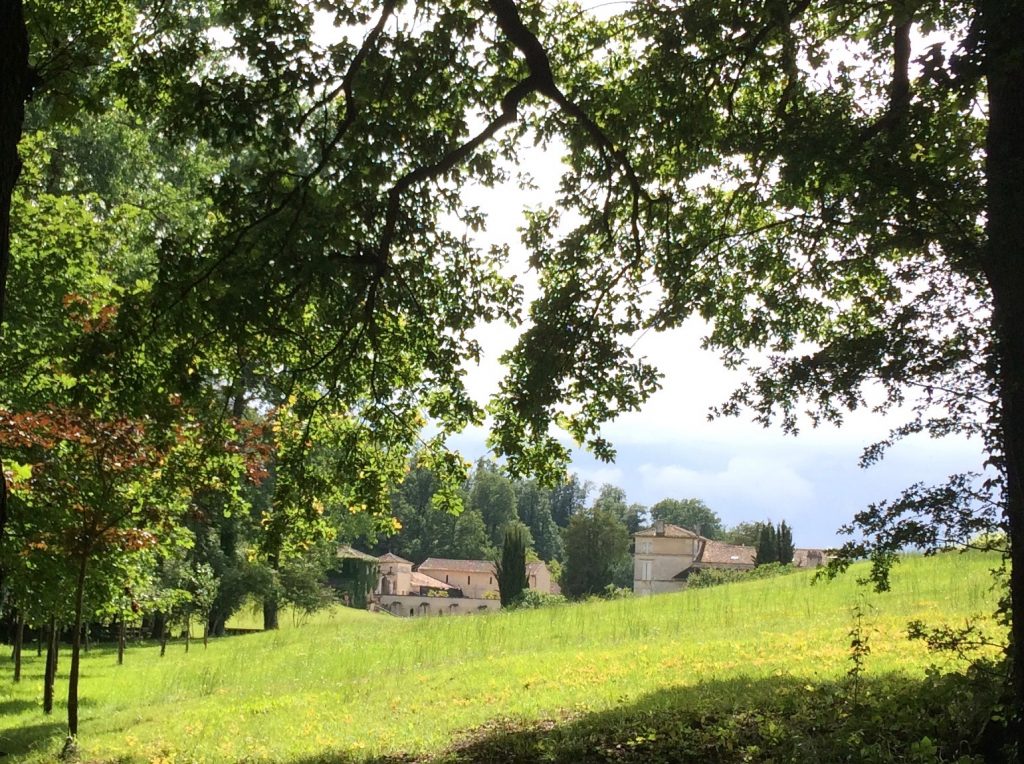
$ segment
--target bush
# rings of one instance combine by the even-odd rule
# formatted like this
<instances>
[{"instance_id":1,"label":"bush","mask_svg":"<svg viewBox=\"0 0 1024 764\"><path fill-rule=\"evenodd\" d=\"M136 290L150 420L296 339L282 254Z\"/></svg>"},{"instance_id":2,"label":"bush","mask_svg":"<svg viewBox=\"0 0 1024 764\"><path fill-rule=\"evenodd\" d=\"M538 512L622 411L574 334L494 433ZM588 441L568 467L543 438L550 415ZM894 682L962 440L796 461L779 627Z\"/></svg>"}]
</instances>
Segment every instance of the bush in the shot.
<instances>
[{"instance_id":1,"label":"bush","mask_svg":"<svg viewBox=\"0 0 1024 764\"><path fill-rule=\"evenodd\" d=\"M634 593L631 588L614 586L614 584L608 584L600 596L603 599L620 599L633 597Z\"/></svg>"},{"instance_id":2,"label":"bush","mask_svg":"<svg viewBox=\"0 0 1024 764\"><path fill-rule=\"evenodd\" d=\"M707 588L719 585L743 581L771 578L796 572L796 568L792 565L775 562L761 565L751 570L739 570L704 568L693 571L688 578L688 588Z\"/></svg>"},{"instance_id":3,"label":"bush","mask_svg":"<svg viewBox=\"0 0 1024 764\"><path fill-rule=\"evenodd\" d=\"M550 606L566 604L568 599L561 595L540 592L528 589L521 592L509 605L507 609L533 609Z\"/></svg>"}]
</instances>

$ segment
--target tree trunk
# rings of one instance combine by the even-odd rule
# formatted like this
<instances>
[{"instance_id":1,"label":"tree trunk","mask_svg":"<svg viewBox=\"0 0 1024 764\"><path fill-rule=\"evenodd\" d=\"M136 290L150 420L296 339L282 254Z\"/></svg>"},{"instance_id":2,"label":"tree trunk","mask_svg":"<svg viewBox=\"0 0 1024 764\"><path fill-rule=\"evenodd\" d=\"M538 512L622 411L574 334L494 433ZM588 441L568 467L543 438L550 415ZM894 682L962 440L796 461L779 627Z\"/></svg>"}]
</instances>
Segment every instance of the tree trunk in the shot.
<instances>
[{"instance_id":1,"label":"tree trunk","mask_svg":"<svg viewBox=\"0 0 1024 764\"><path fill-rule=\"evenodd\" d=\"M169 631L165 621L160 635L160 657L164 657L165 655L169 632Z\"/></svg>"},{"instance_id":2,"label":"tree trunk","mask_svg":"<svg viewBox=\"0 0 1024 764\"><path fill-rule=\"evenodd\" d=\"M279 627L279 603L276 596L271 595L266 597L263 602L263 626L264 630L277 630Z\"/></svg>"},{"instance_id":3,"label":"tree trunk","mask_svg":"<svg viewBox=\"0 0 1024 764\"><path fill-rule=\"evenodd\" d=\"M187 654L190 650L190 618L186 618L185 625L185 651Z\"/></svg>"},{"instance_id":4,"label":"tree trunk","mask_svg":"<svg viewBox=\"0 0 1024 764\"><path fill-rule=\"evenodd\" d=\"M1024 300L1024 106L1024 3L991 0L981 5L983 34L988 47L985 51L986 72L989 100L989 120L986 141L987 222L988 246L985 269L993 300L994 361L999 389L1001 446L1005 463L1006 491L1005 517L1010 547L1011 640L1010 644L1012 707L1015 711L1009 738L1018 742L1023 731L1020 716L1024 707Z\"/></svg>"},{"instance_id":5,"label":"tree trunk","mask_svg":"<svg viewBox=\"0 0 1024 764\"><path fill-rule=\"evenodd\" d=\"M57 668L58 631L55 619L51 618L47 639L47 647L44 674L43 709L45 714L52 714L55 677Z\"/></svg>"},{"instance_id":6,"label":"tree trunk","mask_svg":"<svg viewBox=\"0 0 1024 764\"><path fill-rule=\"evenodd\" d=\"M118 665L123 665L125 648L125 623L123 613L118 620L118 639L117 662Z\"/></svg>"},{"instance_id":7,"label":"tree trunk","mask_svg":"<svg viewBox=\"0 0 1024 764\"><path fill-rule=\"evenodd\" d=\"M204 649L208 648L208 641L209 631L208 624L204 619L203 628L203 643Z\"/></svg>"},{"instance_id":8,"label":"tree trunk","mask_svg":"<svg viewBox=\"0 0 1024 764\"><path fill-rule=\"evenodd\" d=\"M16 621L14 637L14 647L13 651L14 663L14 669L13 680L15 683L20 682L21 676L22 656L22 652L24 636L24 628L25 624L23 615L19 611Z\"/></svg>"},{"instance_id":9,"label":"tree trunk","mask_svg":"<svg viewBox=\"0 0 1024 764\"><path fill-rule=\"evenodd\" d=\"M164 613L158 611L154 613L151 634L151 638L163 640L166 629L166 617Z\"/></svg>"},{"instance_id":10,"label":"tree trunk","mask_svg":"<svg viewBox=\"0 0 1024 764\"><path fill-rule=\"evenodd\" d=\"M75 617L72 638L72 650L68 689L67 712L69 737L73 738L77 737L78 729L78 697L80 658L80 654L82 642L84 590L85 585L88 557L83 556L80 562L75 595Z\"/></svg>"},{"instance_id":11,"label":"tree trunk","mask_svg":"<svg viewBox=\"0 0 1024 764\"><path fill-rule=\"evenodd\" d=\"M267 556L267 565L273 573L273 579L270 590L265 595L263 601L263 629L266 631L279 629L279 592L277 575L280 565L280 556L281 536L278 530L272 527L270 531L272 540L268 541L269 549Z\"/></svg>"}]
</instances>

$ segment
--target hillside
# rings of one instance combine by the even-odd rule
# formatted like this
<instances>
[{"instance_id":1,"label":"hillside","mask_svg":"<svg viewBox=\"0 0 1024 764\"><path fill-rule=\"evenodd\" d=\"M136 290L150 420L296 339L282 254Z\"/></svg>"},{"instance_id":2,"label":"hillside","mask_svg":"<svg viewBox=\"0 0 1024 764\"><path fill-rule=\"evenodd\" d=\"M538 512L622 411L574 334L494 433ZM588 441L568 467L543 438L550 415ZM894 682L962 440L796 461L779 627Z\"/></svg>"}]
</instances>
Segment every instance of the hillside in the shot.
<instances>
[{"instance_id":1,"label":"hillside","mask_svg":"<svg viewBox=\"0 0 1024 764\"><path fill-rule=\"evenodd\" d=\"M775 716L793 718L797 708L838 708L830 717L855 715L875 695L916 698L930 663L955 671L953 659L928 655L923 644L905 639L907 621L917 618L932 624L962 625L968 617L991 613L996 599L989 570L998 560L981 554L950 554L932 558L907 558L894 571L892 592L872 595L856 585L857 569L836 582L811 585L809 573L668 595L481 616L410 620L345 610L278 632L214 640L206 650L195 643L187 656L180 644L171 644L164 659L155 646L132 647L120 668L110 650L94 648L83 664L82 752L86 761L327 761L442 752L463 740L465 759L580 760L648 760L684 745L673 734L695 741L694 730L716 729L724 758L768 760L770 753L764 741L743 754L750 714L755 713L754 740L770 739ZM10 752L9 761L50 761L62 741L61 706L50 719L40 712L41 662L30 650L25 681L14 687L7 676L0 683L0 749ZM856 684L849 680L851 631L858 623L850 608L861 601L860 631L870 650ZM939 703L941 691L928 688ZM822 753L806 748L809 759ZM677 729L663 728L671 718Z\"/></svg>"}]
</instances>

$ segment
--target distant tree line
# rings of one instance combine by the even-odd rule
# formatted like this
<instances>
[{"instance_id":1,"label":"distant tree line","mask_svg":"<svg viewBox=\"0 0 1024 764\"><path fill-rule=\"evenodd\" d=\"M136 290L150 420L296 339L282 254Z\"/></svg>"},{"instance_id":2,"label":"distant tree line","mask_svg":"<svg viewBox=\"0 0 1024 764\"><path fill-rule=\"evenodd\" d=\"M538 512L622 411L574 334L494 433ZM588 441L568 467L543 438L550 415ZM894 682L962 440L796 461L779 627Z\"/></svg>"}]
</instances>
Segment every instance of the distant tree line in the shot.
<instances>
[{"instance_id":1,"label":"distant tree line","mask_svg":"<svg viewBox=\"0 0 1024 764\"><path fill-rule=\"evenodd\" d=\"M629 501L623 488L607 483L597 487L573 473L561 484L549 489L534 480L512 479L496 461L480 459L459 492L454 511L445 511L438 498L441 482L428 466L415 462L392 493L392 513L400 526L393 534L363 541L374 555L392 551L418 565L429 557L496 560L504 553L506 537L511 533L524 542L527 560L542 560L548 564L566 596L573 598L601 595L610 589L632 588L633 571L631 535L656 520L684 527L707 538L757 548L757 563L790 562L793 556L792 531L786 523L744 522L728 528L717 513L698 498L661 500L649 508Z\"/></svg>"}]
</instances>

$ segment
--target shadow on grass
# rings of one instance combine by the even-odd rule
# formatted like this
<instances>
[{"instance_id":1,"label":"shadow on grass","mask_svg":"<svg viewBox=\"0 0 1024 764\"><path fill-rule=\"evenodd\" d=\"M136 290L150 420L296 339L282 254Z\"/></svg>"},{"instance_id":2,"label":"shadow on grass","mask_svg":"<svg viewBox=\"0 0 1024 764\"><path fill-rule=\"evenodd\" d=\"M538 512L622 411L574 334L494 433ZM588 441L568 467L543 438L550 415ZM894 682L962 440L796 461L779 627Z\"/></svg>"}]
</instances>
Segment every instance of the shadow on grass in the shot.
<instances>
[{"instance_id":1,"label":"shadow on grass","mask_svg":"<svg viewBox=\"0 0 1024 764\"><path fill-rule=\"evenodd\" d=\"M0 717L10 714L15 714L39 707L39 702L31 700L18 699L20 700L8 700L0 702Z\"/></svg>"},{"instance_id":2,"label":"shadow on grass","mask_svg":"<svg viewBox=\"0 0 1024 764\"><path fill-rule=\"evenodd\" d=\"M949 675L921 680L894 675L868 679L826 683L794 677L754 680L716 681L656 691L608 711L569 714L537 722L501 717L456 739L447 750L418 758L399 754L368 759L344 752L329 752L293 760L288 764L405 764L409 762L465 763L472 762L528 762L656 764L660 762L903 762L945 761L1002 762L1003 731L989 721L996 704L998 683L989 677Z\"/></svg>"},{"instance_id":3,"label":"shadow on grass","mask_svg":"<svg viewBox=\"0 0 1024 764\"><path fill-rule=\"evenodd\" d=\"M26 754L33 750L38 750L43 746L56 739L63 740L67 730L66 720L59 715L55 716L39 723L0 732L0 750L3 754L5 760ZM0 708L0 714L6 709Z\"/></svg>"}]
</instances>

